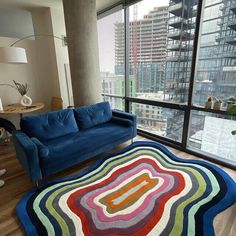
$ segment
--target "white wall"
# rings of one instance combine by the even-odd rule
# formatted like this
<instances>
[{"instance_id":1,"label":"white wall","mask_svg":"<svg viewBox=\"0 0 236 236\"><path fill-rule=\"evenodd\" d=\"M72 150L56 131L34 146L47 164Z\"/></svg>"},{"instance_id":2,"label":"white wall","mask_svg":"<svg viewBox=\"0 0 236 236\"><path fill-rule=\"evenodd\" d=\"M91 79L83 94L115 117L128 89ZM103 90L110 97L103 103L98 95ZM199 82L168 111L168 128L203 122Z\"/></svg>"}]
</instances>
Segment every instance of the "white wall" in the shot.
<instances>
[{"instance_id":1,"label":"white wall","mask_svg":"<svg viewBox=\"0 0 236 236\"><path fill-rule=\"evenodd\" d=\"M34 102L44 102L45 108L39 112L50 111L51 98L54 96L62 97L65 106L69 105L65 72L65 64L69 64L67 47L62 47L62 41L51 37L38 37L34 40L26 40L19 42L16 46L22 47L26 49L28 59L28 63L19 65L11 64L0 64L0 83L8 83L13 84L12 80L15 80L21 83L28 83L30 87L28 94ZM35 34L46 34L59 36L66 35L63 10L48 8L35 8L31 10ZM0 86L0 96L4 105L14 103L18 103L21 96L13 88ZM0 37L0 46L8 46L18 39ZM19 116L5 116L13 121L18 127L19 120Z\"/></svg>"},{"instance_id":2,"label":"white wall","mask_svg":"<svg viewBox=\"0 0 236 236\"><path fill-rule=\"evenodd\" d=\"M73 105L73 94L71 84L70 72L66 75L65 70L67 66L67 71L69 68L69 61L68 50L67 46L63 46L63 42L62 41L58 39L54 39L56 53L57 65L61 96L63 101L64 107L66 107L70 105ZM64 36L67 34L66 33L63 8L60 9L56 8L51 8L51 15L53 31L53 35L60 37Z\"/></svg>"}]
</instances>

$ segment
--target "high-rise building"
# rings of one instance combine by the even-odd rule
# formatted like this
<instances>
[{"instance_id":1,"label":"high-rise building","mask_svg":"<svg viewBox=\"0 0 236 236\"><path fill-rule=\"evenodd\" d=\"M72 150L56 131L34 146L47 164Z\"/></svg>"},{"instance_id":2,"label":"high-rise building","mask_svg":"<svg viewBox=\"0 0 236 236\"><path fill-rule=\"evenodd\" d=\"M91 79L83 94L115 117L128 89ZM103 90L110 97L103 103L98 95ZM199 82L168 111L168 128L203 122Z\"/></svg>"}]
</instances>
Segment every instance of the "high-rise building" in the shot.
<instances>
[{"instance_id":1,"label":"high-rise building","mask_svg":"<svg viewBox=\"0 0 236 236\"><path fill-rule=\"evenodd\" d=\"M150 92L154 93L158 91L163 90L164 86L164 72L166 56L166 45L167 27L168 11L168 7L156 7L141 19L139 20L135 19L135 7L138 6L134 6L134 10L133 21L129 22L130 32L130 75L134 75L134 77L137 81L137 92L141 93L146 92ZM124 61L125 57L124 52L124 42L123 38L124 34L124 23L117 23L115 26L115 62L116 66L115 73L118 74L124 74Z\"/></svg>"},{"instance_id":2,"label":"high-rise building","mask_svg":"<svg viewBox=\"0 0 236 236\"><path fill-rule=\"evenodd\" d=\"M197 69L194 102L200 105L203 105L208 95L211 95L223 100L227 99L230 96L235 96L236 92L236 85L235 81L236 75L236 7L236 1L220 1L208 0L205 5L203 14L202 27L200 38L200 48Z\"/></svg>"},{"instance_id":3,"label":"high-rise building","mask_svg":"<svg viewBox=\"0 0 236 236\"><path fill-rule=\"evenodd\" d=\"M124 103L122 99L117 99L114 97L109 97L105 95L120 95L124 94L125 87L125 83L124 79L122 75L116 75L109 72L101 72L100 74L102 81L102 93L106 100L109 101L110 104L112 108L119 108L120 110L124 110ZM131 76L130 75L129 82L129 94L131 94L131 96L135 96L136 92L136 86L134 78Z\"/></svg>"},{"instance_id":4,"label":"high-rise building","mask_svg":"<svg viewBox=\"0 0 236 236\"><path fill-rule=\"evenodd\" d=\"M190 77L192 55L194 34L195 26L195 22L197 10L197 0L170 0L169 5L168 33L167 36L167 51L165 81L165 92L168 96L164 99L170 101L183 103L187 102L188 93Z\"/></svg>"}]
</instances>

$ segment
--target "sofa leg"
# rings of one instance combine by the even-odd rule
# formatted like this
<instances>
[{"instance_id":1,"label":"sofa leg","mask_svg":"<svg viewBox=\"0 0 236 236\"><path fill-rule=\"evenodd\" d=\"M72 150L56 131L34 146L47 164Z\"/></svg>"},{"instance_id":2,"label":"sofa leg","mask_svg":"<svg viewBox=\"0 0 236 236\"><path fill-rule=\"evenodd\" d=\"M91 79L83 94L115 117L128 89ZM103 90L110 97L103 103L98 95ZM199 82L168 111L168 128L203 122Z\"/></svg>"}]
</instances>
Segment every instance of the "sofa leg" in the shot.
<instances>
[{"instance_id":1,"label":"sofa leg","mask_svg":"<svg viewBox=\"0 0 236 236\"><path fill-rule=\"evenodd\" d=\"M36 184L37 189L39 185L39 181L34 182L36 183Z\"/></svg>"},{"instance_id":2,"label":"sofa leg","mask_svg":"<svg viewBox=\"0 0 236 236\"><path fill-rule=\"evenodd\" d=\"M132 137L131 142L132 145L134 141L134 140Z\"/></svg>"}]
</instances>

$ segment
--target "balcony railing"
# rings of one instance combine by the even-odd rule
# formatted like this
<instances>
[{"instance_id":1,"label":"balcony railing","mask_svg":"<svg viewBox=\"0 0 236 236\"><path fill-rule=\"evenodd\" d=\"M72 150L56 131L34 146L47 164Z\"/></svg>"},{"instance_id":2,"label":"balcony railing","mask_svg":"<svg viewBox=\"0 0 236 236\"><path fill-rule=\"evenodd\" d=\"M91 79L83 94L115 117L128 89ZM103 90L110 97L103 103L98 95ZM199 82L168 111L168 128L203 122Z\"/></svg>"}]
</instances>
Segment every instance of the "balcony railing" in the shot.
<instances>
[{"instance_id":1,"label":"balcony railing","mask_svg":"<svg viewBox=\"0 0 236 236\"><path fill-rule=\"evenodd\" d=\"M193 50L193 46L189 45L175 44L171 45L168 45L167 48L168 50L173 51L191 51Z\"/></svg>"},{"instance_id":2,"label":"balcony railing","mask_svg":"<svg viewBox=\"0 0 236 236\"><path fill-rule=\"evenodd\" d=\"M224 57L227 58L236 58L236 51L230 51L232 52L228 52L224 53Z\"/></svg>"},{"instance_id":3,"label":"balcony railing","mask_svg":"<svg viewBox=\"0 0 236 236\"><path fill-rule=\"evenodd\" d=\"M236 21L233 21L228 23L228 27L232 29L232 30L236 30Z\"/></svg>"},{"instance_id":4,"label":"balcony railing","mask_svg":"<svg viewBox=\"0 0 236 236\"><path fill-rule=\"evenodd\" d=\"M194 2L192 5L193 6L188 6L185 4L182 3L184 2L180 2L176 4L171 5L173 4L171 4L169 7L169 13L173 14L173 15L187 19L195 17L197 13L197 8L193 7L195 4Z\"/></svg>"},{"instance_id":5,"label":"balcony railing","mask_svg":"<svg viewBox=\"0 0 236 236\"><path fill-rule=\"evenodd\" d=\"M233 5L230 9L235 15L236 13L236 4L234 7Z\"/></svg>"},{"instance_id":6,"label":"balcony railing","mask_svg":"<svg viewBox=\"0 0 236 236\"><path fill-rule=\"evenodd\" d=\"M189 56L168 56L166 60L170 62L182 62L187 61L191 59Z\"/></svg>"},{"instance_id":7,"label":"balcony railing","mask_svg":"<svg viewBox=\"0 0 236 236\"><path fill-rule=\"evenodd\" d=\"M180 17L171 17L168 22L168 25L172 27L180 29L183 28L183 29L190 28L191 25L189 23L188 25L188 21Z\"/></svg>"},{"instance_id":8,"label":"balcony railing","mask_svg":"<svg viewBox=\"0 0 236 236\"><path fill-rule=\"evenodd\" d=\"M231 45L236 45L236 36L232 36L228 37L225 37L225 42Z\"/></svg>"},{"instance_id":9,"label":"balcony railing","mask_svg":"<svg viewBox=\"0 0 236 236\"><path fill-rule=\"evenodd\" d=\"M192 40L194 37L194 35L190 33L179 30L173 32L171 32L167 34L167 37L175 40L184 40L182 41Z\"/></svg>"},{"instance_id":10,"label":"balcony railing","mask_svg":"<svg viewBox=\"0 0 236 236\"><path fill-rule=\"evenodd\" d=\"M174 15L179 16L181 17L184 10L184 15L186 15L188 10L187 5L183 5L183 2L180 2L176 4L171 4L169 7L169 12L173 14Z\"/></svg>"}]
</instances>

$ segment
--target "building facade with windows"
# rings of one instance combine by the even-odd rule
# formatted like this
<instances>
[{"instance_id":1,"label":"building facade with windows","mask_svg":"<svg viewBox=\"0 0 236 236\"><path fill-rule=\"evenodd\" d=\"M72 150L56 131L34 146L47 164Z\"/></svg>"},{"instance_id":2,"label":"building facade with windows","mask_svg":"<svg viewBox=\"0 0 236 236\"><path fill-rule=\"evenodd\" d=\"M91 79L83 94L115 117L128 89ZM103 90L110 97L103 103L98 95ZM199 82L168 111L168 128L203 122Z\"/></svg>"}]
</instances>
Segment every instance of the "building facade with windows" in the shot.
<instances>
[{"instance_id":1,"label":"building facade with windows","mask_svg":"<svg viewBox=\"0 0 236 236\"><path fill-rule=\"evenodd\" d=\"M167 3L153 3L153 9L148 13L143 14L143 18L140 18L143 2L148 4L148 0L144 0L121 11L124 15L123 20L114 23L112 27L114 34L114 79L120 81L122 77L116 79L116 75L123 75L123 91L120 98L107 95L105 99L124 101L122 108L137 115L138 125L141 134L147 135L162 141L180 146L192 151L224 162L236 164L236 152L235 137L230 133L235 127L235 117L230 116L224 111L208 110L204 106L209 95L225 101L231 96L236 96L236 58L235 54L236 40L236 0L207 0L203 1L193 0L172 0L168 1L168 6L159 6ZM116 83L109 83L112 87L117 87ZM120 90L110 89L107 93ZM225 147L220 144L224 141ZM128 72L124 69L130 68Z\"/></svg>"},{"instance_id":2,"label":"building facade with windows","mask_svg":"<svg viewBox=\"0 0 236 236\"><path fill-rule=\"evenodd\" d=\"M141 93L145 92L150 93L155 93L164 89L164 72L166 56L166 43L167 29L168 7L156 7L141 19L140 20L136 19L137 10L134 6L133 13L133 21L129 22L130 34L130 51L129 55L130 75L133 75L137 82L137 92ZM124 74L124 65L125 55L123 35L124 33L124 23L117 23L115 26L115 54L116 74L120 73Z\"/></svg>"}]
</instances>

